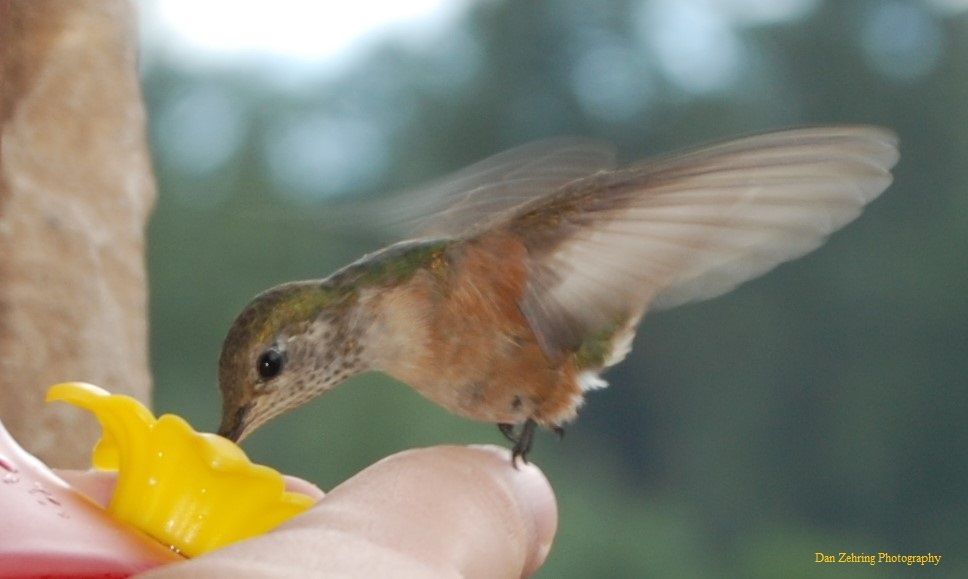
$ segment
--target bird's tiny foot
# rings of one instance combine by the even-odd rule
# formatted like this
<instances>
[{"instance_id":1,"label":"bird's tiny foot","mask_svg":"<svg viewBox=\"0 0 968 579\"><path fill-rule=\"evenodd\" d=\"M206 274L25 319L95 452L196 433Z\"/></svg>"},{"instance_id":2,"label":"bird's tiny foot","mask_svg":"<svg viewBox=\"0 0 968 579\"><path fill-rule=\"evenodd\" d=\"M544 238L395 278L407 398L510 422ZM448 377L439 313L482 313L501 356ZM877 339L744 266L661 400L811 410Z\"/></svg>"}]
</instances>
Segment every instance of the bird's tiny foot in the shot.
<instances>
[{"instance_id":1,"label":"bird's tiny foot","mask_svg":"<svg viewBox=\"0 0 968 579\"><path fill-rule=\"evenodd\" d=\"M559 425L555 425L550 428L557 437L559 441L563 439L565 434L565 429Z\"/></svg>"},{"instance_id":2,"label":"bird's tiny foot","mask_svg":"<svg viewBox=\"0 0 968 579\"><path fill-rule=\"evenodd\" d=\"M533 419L528 419L524 424L520 433L512 449L512 466L517 469L518 468L517 459L520 458L524 464L528 464L527 456L530 452L532 447L536 423Z\"/></svg>"},{"instance_id":3,"label":"bird's tiny foot","mask_svg":"<svg viewBox=\"0 0 968 579\"><path fill-rule=\"evenodd\" d=\"M519 433L515 433L515 425L510 423L498 423L497 425L499 430L503 436L513 443L512 450L512 465L516 468L519 457L524 464L528 464L527 457L531 450L536 429L537 423L532 419L528 419L523 425ZM559 437L563 436L563 428L555 426L551 428Z\"/></svg>"}]
</instances>

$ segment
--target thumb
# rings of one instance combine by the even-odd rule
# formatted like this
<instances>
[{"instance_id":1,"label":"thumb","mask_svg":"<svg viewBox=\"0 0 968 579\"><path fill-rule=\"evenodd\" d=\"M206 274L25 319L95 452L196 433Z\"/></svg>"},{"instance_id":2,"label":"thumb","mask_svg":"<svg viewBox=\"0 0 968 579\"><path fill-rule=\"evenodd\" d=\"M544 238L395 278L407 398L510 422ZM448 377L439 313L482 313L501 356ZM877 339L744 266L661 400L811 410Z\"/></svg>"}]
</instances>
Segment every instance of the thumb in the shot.
<instances>
[{"instance_id":1,"label":"thumb","mask_svg":"<svg viewBox=\"0 0 968 579\"><path fill-rule=\"evenodd\" d=\"M378 462L331 491L314 508L268 534L239 543L188 562L156 570L150 577L166 577L232 574L238 577L309 576L321 572L341 576L439 577L444 576L489 577L517 577L530 574L542 564L550 548L557 524L556 504L550 485L537 467L525 464L512 469L507 451L490 447L437 447L403 452Z\"/></svg>"}]
</instances>

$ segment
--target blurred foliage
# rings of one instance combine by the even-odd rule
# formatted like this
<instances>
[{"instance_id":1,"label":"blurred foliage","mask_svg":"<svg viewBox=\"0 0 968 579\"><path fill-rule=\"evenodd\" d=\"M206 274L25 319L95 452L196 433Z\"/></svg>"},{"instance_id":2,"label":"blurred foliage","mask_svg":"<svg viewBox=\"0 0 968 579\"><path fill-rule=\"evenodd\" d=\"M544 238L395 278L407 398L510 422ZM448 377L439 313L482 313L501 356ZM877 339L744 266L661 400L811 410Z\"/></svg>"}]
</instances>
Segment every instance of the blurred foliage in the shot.
<instances>
[{"instance_id":1,"label":"blurred foliage","mask_svg":"<svg viewBox=\"0 0 968 579\"><path fill-rule=\"evenodd\" d=\"M612 387L592 395L562 444L541 435L533 455L556 487L562 513L558 538L542 577L744 576L866 576L866 566L816 566L814 552L941 552L940 576L966 576L968 399L968 235L968 17L942 8L958 2L777 2L803 9L786 19L748 21L742 8L769 4L733 1L732 20L707 20L700 2L572 2L481 2L440 39L417 46L388 39L336 74L297 74L239 66L195 67L162 58L146 59L144 78L160 193L150 232L151 332L157 410L180 413L201 428L215 428L220 408L214 373L221 340L234 316L255 293L286 280L320 277L386 241L368 223L330 220L333 199L363 199L416 184L533 138L576 133L613 140L629 160L737 134L794 125L836 122L873 123L893 127L901 136L902 156L893 187L858 220L816 252L716 300L647 316L630 359L607 375ZM457 419L383 376L366 375L266 427L245 443L253 458L330 487L383 456L412 446L502 441L494 427ZM904 566L881 566L877 576L902 576Z\"/></svg>"}]
</instances>

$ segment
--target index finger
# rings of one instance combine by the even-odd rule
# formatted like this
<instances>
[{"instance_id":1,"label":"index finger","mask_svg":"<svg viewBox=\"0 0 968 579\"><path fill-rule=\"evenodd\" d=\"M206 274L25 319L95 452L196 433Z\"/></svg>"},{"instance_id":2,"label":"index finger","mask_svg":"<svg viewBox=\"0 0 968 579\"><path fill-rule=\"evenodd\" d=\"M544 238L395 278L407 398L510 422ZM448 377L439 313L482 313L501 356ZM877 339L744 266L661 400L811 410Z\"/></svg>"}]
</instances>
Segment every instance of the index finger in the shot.
<instances>
[{"instance_id":1,"label":"index finger","mask_svg":"<svg viewBox=\"0 0 968 579\"><path fill-rule=\"evenodd\" d=\"M324 571L330 575L352 577L392 576L397 577L516 577L532 573L541 565L549 550L557 524L557 511L551 487L538 468L529 464L517 470L511 467L507 451L480 447L437 447L404 452L380 461L334 489L312 509L267 534L244 541L187 562L155 570L151 578L213 576L254 577L315 576Z\"/></svg>"}]
</instances>

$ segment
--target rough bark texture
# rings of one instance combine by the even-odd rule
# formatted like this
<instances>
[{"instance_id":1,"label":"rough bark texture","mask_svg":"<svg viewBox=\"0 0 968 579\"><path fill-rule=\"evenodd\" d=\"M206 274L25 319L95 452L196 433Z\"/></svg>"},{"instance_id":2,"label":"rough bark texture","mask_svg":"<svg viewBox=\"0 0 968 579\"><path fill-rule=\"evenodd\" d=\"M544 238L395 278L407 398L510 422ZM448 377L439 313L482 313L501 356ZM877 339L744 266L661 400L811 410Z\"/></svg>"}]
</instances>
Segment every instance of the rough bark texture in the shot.
<instances>
[{"instance_id":1,"label":"rough bark texture","mask_svg":"<svg viewBox=\"0 0 968 579\"><path fill-rule=\"evenodd\" d=\"M42 402L47 385L66 380L85 380L146 401L149 391L146 320L145 224L155 196L145 136L145 117L137 78L136 29L133 7L125 0L0 0L0 419L21 443L49 464L59 466L86 466L99 428L87 413Z\"/></svg>"}]
</instances>

